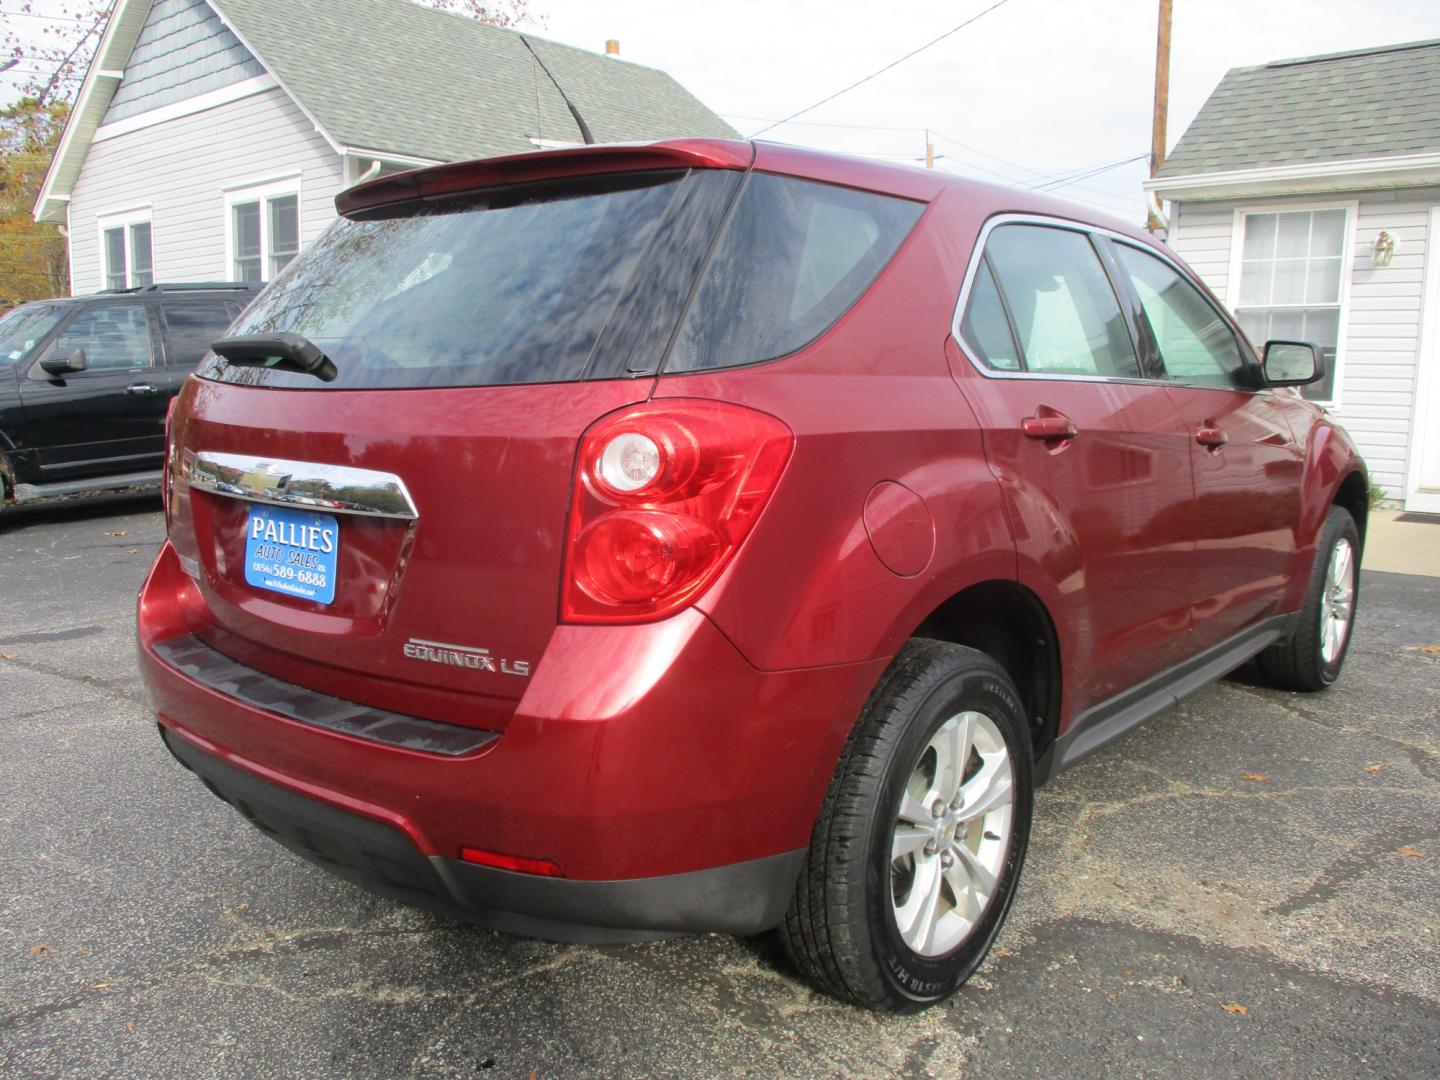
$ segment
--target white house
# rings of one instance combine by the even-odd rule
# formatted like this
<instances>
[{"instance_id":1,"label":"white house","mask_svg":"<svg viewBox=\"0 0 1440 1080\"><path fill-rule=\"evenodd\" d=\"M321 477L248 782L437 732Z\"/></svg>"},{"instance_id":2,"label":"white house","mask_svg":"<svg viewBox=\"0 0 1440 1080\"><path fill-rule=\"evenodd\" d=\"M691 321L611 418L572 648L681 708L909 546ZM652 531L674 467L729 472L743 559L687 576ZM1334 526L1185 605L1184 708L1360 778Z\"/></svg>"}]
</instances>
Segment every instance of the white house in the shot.
<instances>
[{"instance_id":1,"label":"white house","mask_svg":"<svg viewBox=\"0 0 1440 1080\"><path fill-rule=\"evenodd\" d=\"M1357 441L1377 482L1409 511L1440 512L1440 41L1425 41L1235 69L1227 74L1146 189L1171 202L1169 241L1237 315L1253 341L1296 337L1321 343L1332 373L1306 395L1326 405Z\"/></svg>"},{"instance_id":2,"label":"white house","mask_svg":"<svg viewBox=\"0 0 1440 1080\"><path fill-rule=\"evenodd\" d=\"M539 146L582 142L577 112L597 142L696 136L734 137L735 132L664 72L398 0L117 0L34 208L36 220L62 225L69 238L71 290L76 293L161 282L269 279L335 218L334 195L362 177L426 164L534 150Z\"/></svg>"}]
</instances>

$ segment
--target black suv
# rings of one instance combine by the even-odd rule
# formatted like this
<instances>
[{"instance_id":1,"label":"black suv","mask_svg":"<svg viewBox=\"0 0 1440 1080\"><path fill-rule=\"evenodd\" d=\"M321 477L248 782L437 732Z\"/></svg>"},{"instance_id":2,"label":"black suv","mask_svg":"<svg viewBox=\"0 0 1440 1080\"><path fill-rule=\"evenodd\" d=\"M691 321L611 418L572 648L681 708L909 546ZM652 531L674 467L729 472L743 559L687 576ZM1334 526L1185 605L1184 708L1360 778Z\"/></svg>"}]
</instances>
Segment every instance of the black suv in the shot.
<instances>
[{"instance_id":1,"label":"black suv","mask_svg":"<svg viewBox=\"0 0 1440 1080\"><path fill-rule=\"evenodd\" d=\"M0 501L110 489L159 482L162 458L167 407L189 373L259 289L257 284L223 282L155 285L23 304L0 319Z\"/></svg>"}]
</instances>

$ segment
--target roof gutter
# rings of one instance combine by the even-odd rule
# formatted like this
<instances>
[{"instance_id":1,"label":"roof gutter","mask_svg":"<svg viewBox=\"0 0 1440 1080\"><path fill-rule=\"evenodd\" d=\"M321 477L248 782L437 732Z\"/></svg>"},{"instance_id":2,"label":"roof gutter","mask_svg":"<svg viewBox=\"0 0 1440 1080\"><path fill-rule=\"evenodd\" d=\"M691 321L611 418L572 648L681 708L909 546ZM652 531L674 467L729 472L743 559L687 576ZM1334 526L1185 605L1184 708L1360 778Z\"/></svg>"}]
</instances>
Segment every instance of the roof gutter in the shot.
<instances>
[{"instance_id":1,"label":"roof gutter","mask_svg":"<svg viewBox=\"0 0 1440 1080\"><path fill-rule=\"evenodd\" d=\"M1149 195L1174 201L1216 200L1257 195L1297 194L1385 187L1416 187L1440 184L1440 152L1267 167L1263 168L1150 177L1141 185Z\"/></svg>"}]
</instances>

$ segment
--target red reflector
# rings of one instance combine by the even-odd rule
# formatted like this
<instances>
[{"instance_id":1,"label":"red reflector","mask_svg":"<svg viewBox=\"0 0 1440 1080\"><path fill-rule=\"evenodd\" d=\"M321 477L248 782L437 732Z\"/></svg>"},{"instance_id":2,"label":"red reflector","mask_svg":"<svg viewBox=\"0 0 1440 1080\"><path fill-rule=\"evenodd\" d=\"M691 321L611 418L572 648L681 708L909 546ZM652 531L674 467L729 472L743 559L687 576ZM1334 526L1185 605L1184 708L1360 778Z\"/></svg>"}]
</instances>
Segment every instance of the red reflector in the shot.
<instances>
[{"instance_id":1,"label":"red reflector","mask_svg":"<svg viewBox=\"0 0 1440 1080\"><path fill-rule=\"evenodd\" d=\"M462 861L517 872L548 876L564 876L557 864L548 860L509 855L485 851L464 846L461 850Z\"/></svg>"}]
</instances>

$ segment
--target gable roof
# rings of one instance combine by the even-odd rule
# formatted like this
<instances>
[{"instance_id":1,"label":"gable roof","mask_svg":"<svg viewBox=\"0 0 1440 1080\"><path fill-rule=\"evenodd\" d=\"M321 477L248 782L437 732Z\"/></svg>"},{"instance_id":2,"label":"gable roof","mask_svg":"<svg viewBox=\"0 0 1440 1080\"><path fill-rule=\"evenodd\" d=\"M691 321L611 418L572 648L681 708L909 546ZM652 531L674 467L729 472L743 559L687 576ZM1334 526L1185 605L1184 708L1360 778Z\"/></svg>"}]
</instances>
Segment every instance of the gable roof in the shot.
<instances>
[{"instance_id":1,"label":"gable roof","mask_svg":"<svg viewBox=\"0 0 1440 1080\"><path fill-rule=\"evenodd\" d=\"M1272 62L1264 65L1231 69L1216 88L1157 173L1156 179L1285 167L1300 173L1305 165L1440 154L1440 39L1347 52Z\"/></svg>"},{"instance_id":2,"label":"gable roof","mask_svg":"<svg viewBox=\"0 0 1440 1080\"><path fill-rule=\"evenodd\" d=\"M436 163L535 150L535 141L579 143L582 136L559 91L536 60L537 55L580 112L597 142L638 141L687 136L735 138L736 132L665 72L419 5L404 0L206 0L232 34L293 99L337 153L356 152ZM116 93L151 6L150 0L117 0L35 205L36 220L64 222L64 206L89 146Z\"/></svg>"},{"instance_id":3,"label":"gable roof","mask_svg":"<svg viewBox=\"0 0 1440 1080\"><path fill-rule=\"evenodd\" d=\"M336 144L446 161L534 150L533 138L579 143L581 136L558 91L527 48L521 34L404 0L328 0L295 4L292 0L211 0L220 15ZM664 72L523 33L583 117L597 142L630 141L676 136L735 137L735 131Z\"/></svg>"}]
</instances>

